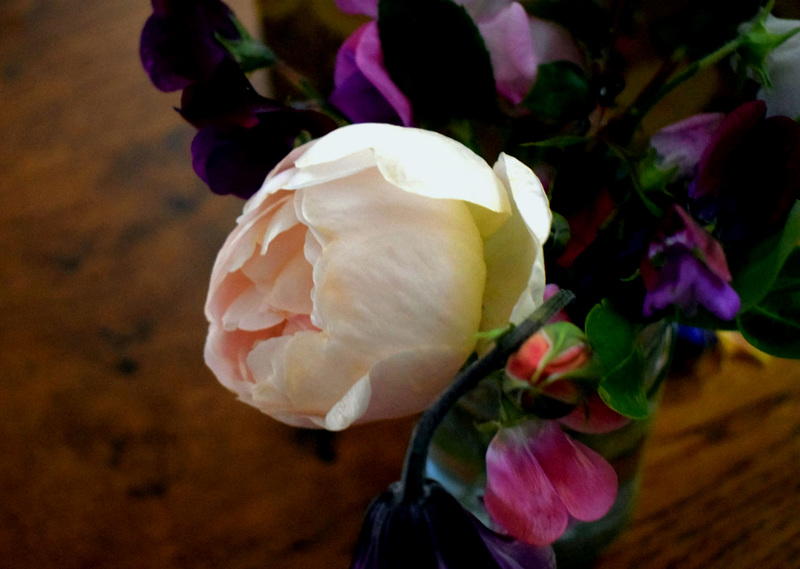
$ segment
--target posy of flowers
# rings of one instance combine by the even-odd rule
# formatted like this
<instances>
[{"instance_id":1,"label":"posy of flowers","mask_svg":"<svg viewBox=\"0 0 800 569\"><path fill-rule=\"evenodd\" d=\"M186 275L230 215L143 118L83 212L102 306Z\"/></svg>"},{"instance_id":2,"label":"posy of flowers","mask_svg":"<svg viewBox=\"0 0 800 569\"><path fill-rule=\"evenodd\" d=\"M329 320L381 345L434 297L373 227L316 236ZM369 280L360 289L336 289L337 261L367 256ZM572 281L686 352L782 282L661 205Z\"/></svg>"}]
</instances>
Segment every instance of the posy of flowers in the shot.
<instances>
[{"instance_id":1,"label":"posy of flowers","mask_svg":"<svg viewBox=\"0 0 800 569\"><path fill-rule=\"evenodd\" d=\"M800 356L800 123L800 22L778 18L758 2L684 7L670 17L645 19L637 2L592 0L336 0L340 10L368 18L337 50L333 92L323 94L245 30L227 6L218 0L155 0L141 37L141 60L154 85L164 91L182 91L179 113L198 129L191 146L193 168L212 191L248 200L213 269L206 310L210 326L204 357L221 382L250 405L289 425L340 430L355 423L424 412L413 437L401 480L370 506L352 567L553 567L551 544L573 520L595 521L607 513L617 495L617 475L601 455L571 437L575 433L607 433L649 414L640 332L653 322L675 322L708 329L738 330L756 348L781 357ZM501 401L485 459L487 528L436 483L425 478L425 456L433 431L456 400L488 376L500 383ZM705 109L648 135L641 122L675 86L712 69L723 70L730 86ZM627 64L644 36L663 63L629 103L619 104ZM298 93L284 101L259 95L245 74L267 66L297 84ZM714 11L714 27L695 30Z\"/></svg>"}]
</instances>

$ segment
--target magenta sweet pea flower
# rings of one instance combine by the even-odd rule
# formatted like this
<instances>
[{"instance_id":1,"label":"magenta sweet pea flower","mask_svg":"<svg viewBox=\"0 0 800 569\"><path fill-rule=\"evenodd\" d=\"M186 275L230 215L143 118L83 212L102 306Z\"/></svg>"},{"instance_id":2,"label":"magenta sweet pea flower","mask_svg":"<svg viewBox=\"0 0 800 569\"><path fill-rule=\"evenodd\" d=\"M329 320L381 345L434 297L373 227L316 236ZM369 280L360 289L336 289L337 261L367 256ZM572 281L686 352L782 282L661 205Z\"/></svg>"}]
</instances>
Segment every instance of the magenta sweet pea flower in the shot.
<instances>
[{"instance_id":1,"label":"magenta sweet pea flower","mask_svg":"<svg viewBox=\"0 0 800 569\"><path fill-rule=\"evenodd\" d=\"M196 82L208 79L222 61L231 56L217 40L215 34L227 39L235 40L241 37L232 19L232 13L228 6L219 0L152 0L153 12L145 24L140 38L140 55L143 66L154 85L162 91L176 91Z\"/></svg>"},{"instance_id":2,"label":"magenta sweet pea flower","mask_svg":"<svg viewBox=\"0 0 800 569\"><path fill-rule=\"evenodd\" d=\"M666 171L677 167L676 178L693 178L704 152L711 142L714 134L719 127L724 117L722 113L706 113L693 116L663 128L652 135L650 142L651 146L656 150L659 159L658 166Z\"/></svg>"},{"instance_id":3,"label":"magenta sweet pea flower","mask_svg":"<svg viewBox=\"0 0 800 569\"><path fill-rule=\"evenodd\" d=\"M615 471L602 456L565 434L555 422L532 420L513 427L500 429L490 444L486 455L487 483L484 502L490 517L506 532L517 539L535 545L550 544L561 536L572 518L582 521L596 521L608 512L616 499L618 482Z\"/></svg>"},{"instance_id":4,"label":"magenta sweet pea flower","mask_svg":"<svg viewBox=\"0 0 800 569\"><path fill-rule=\"evenodd\" d=\"M583 58L568 32L557 24L529 16L521 4L505 0L457 0L457 4L462 5L473 19L484 41L490 57L498 94L516 106L522 101L534 83L539 65L552 61L565 60L583 64ZM358 29L342 46L337 56L335 76L335 89L330 99L332 104L355 122L399 122L405 125L413 124L412 105L390 78L384 64L376 22L371 22ZM377 17L378 0L337 0L338 8L347 13Z\"/></svg>"},{"instance_id":5,"label":"magenta sweet pea flower","mask_svg":"<svg viewBox=\"0 0 800 569\"><path fill-rule=\"evenodd\" d=\"M649 245L647 255L641 265L641 273L647 292L644 301L643 314L646 318L658 311L674 306L682 310L687 316L694 316L700 305L724 321L735 317L740 307L739 296L729 283L732 279L724 252L720 244L707 232L683 209L676 205L667 214L659 231Z\"/></svg>"},{"instance_id":6,"label":"magenta sweet pea flower","mask_svg":"<svg viewBox=\"0 0 800 569\"><path fill-rule=\"evenodd\" d=\"M490 55L497 91L503 97L514 105L519 104L524 99L536 80L538 68L542 64L555 61L569 61L582 65L583 58L567 30L557 24L528 15L521 4L514 1L495 13L484 9L478 16L473 16Z\"/></svg>"},{"instance_id":7,"label":"magenta sweet pea flower","mask_svg":"<svg viewBox=\"0 0 800 569\"><path fill-rule=\"evenodd\" d=\"M335 87L329 101L355 123L380 122L410 126L413 122L411 103L390 78L383 62L383 56L376 22L369 22L357 29L342 45L337 55L334 79Z\"/></svg>"}]
</instances>

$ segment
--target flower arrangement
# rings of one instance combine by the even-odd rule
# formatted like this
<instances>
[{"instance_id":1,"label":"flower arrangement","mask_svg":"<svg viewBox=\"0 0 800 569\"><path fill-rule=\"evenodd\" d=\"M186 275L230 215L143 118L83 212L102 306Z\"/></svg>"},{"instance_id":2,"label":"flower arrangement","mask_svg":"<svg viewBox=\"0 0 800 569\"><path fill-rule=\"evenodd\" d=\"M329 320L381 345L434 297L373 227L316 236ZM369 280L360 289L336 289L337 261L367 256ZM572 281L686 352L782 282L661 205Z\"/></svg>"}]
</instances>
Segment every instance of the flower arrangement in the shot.
<instances>
[{"instance_id":1,"label":"flower arrangement","mask_svg":"<svg viewBox=\"0 0 800 569\"><path fill-rule=\"evenodd\" d=\"M182 92L178 113L198 129L191 146L193 169L212 191L248 200L213 269L206 310L210 325L204 358L221 382L248 404L292 426L340 430L357 423L424 412L412 439L401 480L371 504L351 567L554 567L553 543L578 522L601 520L614 507L621 479L607 459L591 438L620 432L650 417L664 373L648 374L647 338L680 327L738 331L753 347L779 357L800 357L800 325L800 22L773 16L773 3L744 2L721 10L710 2L651 19L639 3L598 0L336 0L341 11L366 17L336 53L333 91L324 94L245 30L228 7L218 0L156 0L141 37L141 62L157 89ZM478 471L486 478L479 508L467 511L440 483L425 477L429 444L454 405L478 386L489 387L490 415L466 427L481 441ZM690 109L676 109L679 119L652 132L642 126L668 94L693 77L714 71L720 83L714 98ZM254 88L246 74L267 67L297 87L287 98L265 97ZM629 91L630 67L642 49L652 50L660 60L647 82Z\"/></svg>"}]
</instances>

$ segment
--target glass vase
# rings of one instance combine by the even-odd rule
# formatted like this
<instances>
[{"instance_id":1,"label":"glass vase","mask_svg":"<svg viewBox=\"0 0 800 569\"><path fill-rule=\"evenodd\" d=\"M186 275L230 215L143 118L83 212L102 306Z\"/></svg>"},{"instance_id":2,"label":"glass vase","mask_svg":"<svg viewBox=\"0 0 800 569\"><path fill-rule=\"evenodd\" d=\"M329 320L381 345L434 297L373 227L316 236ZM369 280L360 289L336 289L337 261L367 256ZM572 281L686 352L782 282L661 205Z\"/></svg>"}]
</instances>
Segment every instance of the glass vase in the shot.
<instances>
[{"instance_id":1,"label":"glass vase","mask_svg":"<svg viewBox=\"0 0 800 569\"><path fill-rule=\"evenodd\" d=\"M651 429L653 417L658 407L663 381L668 371L673 345L674 328L662 322L645 327L638 338L644 354L644 379L650 406L649 418L642 420L633 420L624 427L609 433L592 435L568 431L572 437L598 452L608 461L617 473L619 485L615 503L605 517L593 522L580 522L574 519L561 538L553 544L559 569L570 569L586 567L619 536L631 519L635 508L640 485L643 448ZM486 524L492 526L481 499L486 485L485 467L485 453L490 439L475 426L497 419L498 386L495 381L485 381L458 403L438 429L431 446L427 468L429 477L437 480L460 500L462 504Z\"/></svg>"}]
</instances>

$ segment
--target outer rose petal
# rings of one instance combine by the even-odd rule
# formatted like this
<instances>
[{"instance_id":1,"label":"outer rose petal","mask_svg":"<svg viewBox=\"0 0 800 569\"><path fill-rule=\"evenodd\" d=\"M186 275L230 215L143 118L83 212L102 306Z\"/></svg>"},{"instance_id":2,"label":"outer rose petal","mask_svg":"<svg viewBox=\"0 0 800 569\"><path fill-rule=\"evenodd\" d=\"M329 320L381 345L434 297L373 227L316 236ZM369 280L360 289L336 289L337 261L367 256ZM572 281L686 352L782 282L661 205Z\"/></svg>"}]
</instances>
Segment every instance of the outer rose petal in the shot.
<instances>
[{"instance_id":1,"label":"outer rose petal","mask_svg":"<svg viewBox=\"0 0 800 569\"><path fill-rule=\"evenodd\" d=\"M511 323L519 323L533 311L542 301L544 290L544 270L542 246L549 235L552 216L543 186L533 172L518 160L501 152L493 170L510 192L513 214L507 223L486 241L487 277L486 299L482 329L504 326L507 310L511 309ZM505 298L507 302L513 297L518 300L510 307L500 301ZM520 267L530 267L529 272L521 271Z\"/></svg>"},{"instance_id":2,"label":"outer rose petal","mask_svg":"<svg viewBox=\"0 0 800 569\"><path fill-rule=\"evenodd\" d=\"M288 189L297 189L309 184L318 184L334 177L341 177L345 163L349 174L376 165L387 181L408 192L435 199L455 199L478 205L501 216L488 216L480 221L487 225L481 228L483 234L491 234L507 219L511 209L506 189L493 173L490 167L464 146L442 135L429 131L426 136L419 136L420 130L379 124L359 124L333 131L297 160L297 166L301 171Z\"/></svg>"}]
</instances>

